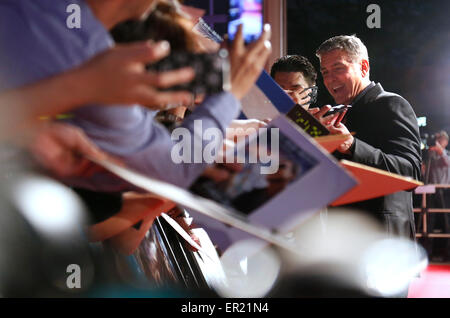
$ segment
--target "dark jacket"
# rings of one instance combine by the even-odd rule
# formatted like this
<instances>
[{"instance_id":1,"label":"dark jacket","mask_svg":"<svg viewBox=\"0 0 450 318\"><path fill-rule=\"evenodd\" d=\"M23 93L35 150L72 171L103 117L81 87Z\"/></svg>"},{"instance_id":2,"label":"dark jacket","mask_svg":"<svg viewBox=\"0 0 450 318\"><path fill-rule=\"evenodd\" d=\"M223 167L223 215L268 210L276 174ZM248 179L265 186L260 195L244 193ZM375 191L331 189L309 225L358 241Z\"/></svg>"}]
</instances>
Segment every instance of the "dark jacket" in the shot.
<instances>
[{"instance_id":1,"label":"dark jacket","mask_svg":"<svg viewBox=\"0 0 450 318\"><path fill-rule=\"evenodd\" d=\"M419 130L416 116L410 104L402 96L384 91L381 84L377 84L367 90L365 94L354 103L345 120L345 124L350 132L356 132L355 141L351 149L354 155L345 157L341 156L343 158L390 172L420 180L421 155ZM378 219L383 222L389 235L398 235L411 238L415 238L415 226L412 205L412 192L402 191L393 194L349 205L349 206L367 211Z\"/></svg>"}]
</instances>

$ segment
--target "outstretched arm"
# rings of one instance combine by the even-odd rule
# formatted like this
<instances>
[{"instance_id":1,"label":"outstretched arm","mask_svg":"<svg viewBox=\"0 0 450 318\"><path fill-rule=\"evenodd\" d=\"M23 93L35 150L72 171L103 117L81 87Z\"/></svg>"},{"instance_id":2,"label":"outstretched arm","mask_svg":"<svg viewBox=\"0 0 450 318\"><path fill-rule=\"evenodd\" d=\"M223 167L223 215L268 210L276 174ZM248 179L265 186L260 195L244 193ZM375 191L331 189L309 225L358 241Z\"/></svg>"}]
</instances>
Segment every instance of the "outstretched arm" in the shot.
<instances>
[{"instance_id":1,"label":"outstretched arm","mask_svg":"<svg viewBox=\"0 0 450 318\"><path fill-rule=\"evenodd\" d=\"M163 108L170 103L187 103L193 98L189 92L166 92L158 91L158 88L168 87L190 81L194 75L192 69L188 68L162 73L150 73L145 70L145 65L160 59L169 53L169 45L165 42L154 43L144 42L114 47L97 56L79 67L24 87L4 92L0 96L0 110L3 114L1 123L2 135L11 135L36 123L39 116L51 116L69 111L82 105L96 103L105 105L112 104L122 104L127 105L140 104L153 109Z\"/></svg>"}]
</instances>

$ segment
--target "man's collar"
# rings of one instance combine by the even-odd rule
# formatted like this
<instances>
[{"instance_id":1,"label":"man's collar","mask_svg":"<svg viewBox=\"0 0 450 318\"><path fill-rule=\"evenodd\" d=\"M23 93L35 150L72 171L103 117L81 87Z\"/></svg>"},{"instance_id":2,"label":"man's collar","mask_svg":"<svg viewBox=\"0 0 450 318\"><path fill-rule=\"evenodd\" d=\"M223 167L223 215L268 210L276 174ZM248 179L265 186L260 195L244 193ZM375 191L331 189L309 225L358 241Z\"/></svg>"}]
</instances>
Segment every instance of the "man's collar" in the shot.
<instances>
[{"instance_id":1,"label":"man's collar","mask_svg":"<svg viewBox=\"0 0 450 318\"><path fill-rule=\"evenodd\" d=\"M360 92L352 102L351 104L354 105L364 97L370 89L376 86L375 82L371 81L369 85Z\"/></svg>"}]
</instances>

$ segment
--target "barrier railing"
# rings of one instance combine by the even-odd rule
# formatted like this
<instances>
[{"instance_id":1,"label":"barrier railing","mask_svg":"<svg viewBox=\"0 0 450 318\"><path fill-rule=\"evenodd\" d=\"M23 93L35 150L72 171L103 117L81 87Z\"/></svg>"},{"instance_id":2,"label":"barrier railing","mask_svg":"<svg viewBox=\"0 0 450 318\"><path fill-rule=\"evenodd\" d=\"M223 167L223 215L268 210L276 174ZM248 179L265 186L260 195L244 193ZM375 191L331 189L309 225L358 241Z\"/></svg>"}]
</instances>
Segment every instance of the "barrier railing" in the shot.
<instances>
[{"instance_id":1,"label":"barrier railing","mask_svg":"<svg viewBox=\"0 0 450 318\"><path fill-rule=\"evenodd\" d=\"M429 213L450 213L450 208L431 208L427 207L427 195L435 194L437 189L450 189L450 184L426 184L428 185L421 186L415 189L415 194L421 194L422 198L421 207L413 209L414 213L420 213L419 220L419 225L422 220L422 231L418 233L419 227L417 230L416 237L431 238L450 238L450 233L428 233L428 226L427 222Z\"/></svg>"}]
</instances>

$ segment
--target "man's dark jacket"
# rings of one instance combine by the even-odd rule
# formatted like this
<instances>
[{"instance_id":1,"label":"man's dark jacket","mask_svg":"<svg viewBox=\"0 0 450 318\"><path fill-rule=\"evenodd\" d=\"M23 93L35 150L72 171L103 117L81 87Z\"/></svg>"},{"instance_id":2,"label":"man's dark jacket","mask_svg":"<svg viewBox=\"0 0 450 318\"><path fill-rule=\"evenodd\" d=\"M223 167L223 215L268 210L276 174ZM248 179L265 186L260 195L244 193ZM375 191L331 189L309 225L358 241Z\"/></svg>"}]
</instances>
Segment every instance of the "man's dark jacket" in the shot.
<instances>
[{"instance_id":1,"label":"man's dark jacket","mask_svg":"<svg viewBox=\"0 0 450 318\"><path fill-rule=\"evenodd\" d=\"M346 159L390 172L420 180L421 155L419 130L416 116L410 104L402 96L384 91L381 85L372 83L362 96L355 101L347 115L345 124L349 131L356 133L354 142L351 148L353 155ZM383 222L389 235L398 235L415 239L415 226L412 205L412 192L403 191L385 196L349 205L353 207L367 211Z\"/></svg>"}]
</instances>

